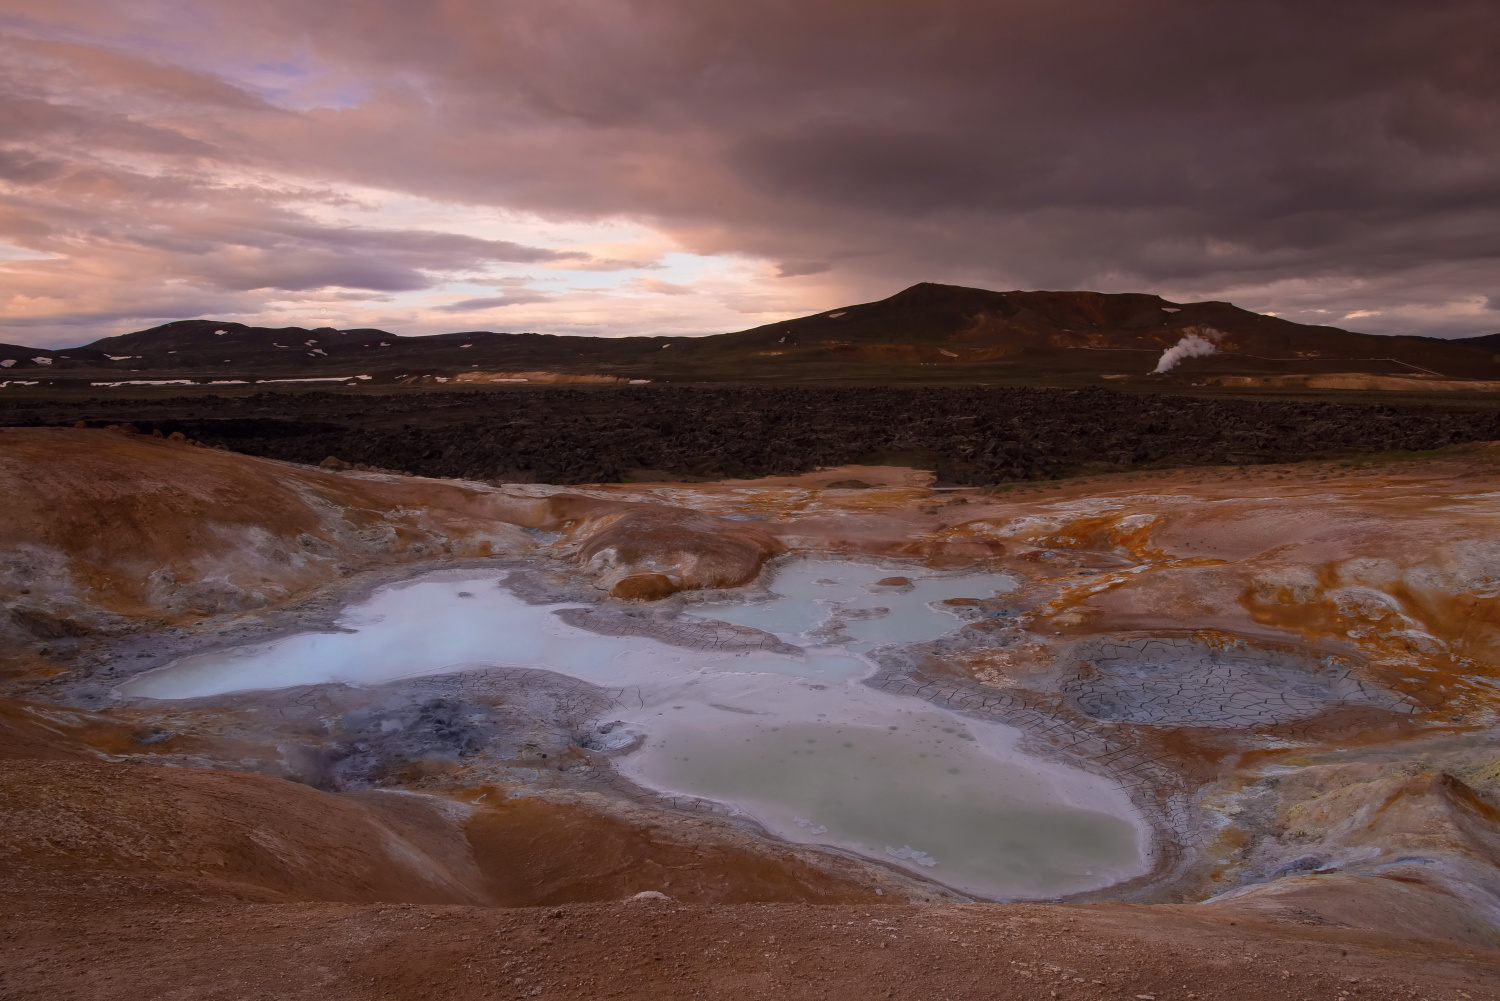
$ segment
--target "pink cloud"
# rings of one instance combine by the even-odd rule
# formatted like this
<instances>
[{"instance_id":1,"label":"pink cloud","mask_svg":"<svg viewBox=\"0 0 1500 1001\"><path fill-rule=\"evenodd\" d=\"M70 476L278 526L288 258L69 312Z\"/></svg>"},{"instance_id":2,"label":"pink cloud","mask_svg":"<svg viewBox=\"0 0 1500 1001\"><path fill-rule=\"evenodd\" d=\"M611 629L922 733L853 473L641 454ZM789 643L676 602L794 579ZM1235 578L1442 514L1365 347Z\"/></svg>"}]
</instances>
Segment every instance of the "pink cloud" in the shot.
<instances>
[{"instance_id":1,"label":"pink cloud","mask_svg":"<svg viewBox=\"0 0 1500 1001\"><path fill-rule=\"evenodd\" d=\"M0 28L0 242L58 258L0 263L0 326L107 323L187 309L248 313L350 294L398 297L486 276L499 263L621 272L615 333L654 320L632 291L663 292L635 274L654 259L455 233L419 216L355 226L318 211L364 191L578 224L628 218L685 251L760 264L700 303L705 323L743 302L777 301L776 282L835 298L816 307L882 295L920 278L1007 287L1187 288L1268 296L1292 282L1330 281L1347 290L1318 307L1353 312L1375 300L1407 303L1361 319L1423 316L1431 331L1486 332L1484 311L1442 312L1441 305L1494 293L1474 281L1500 252L1500 72L1490 58L1499 28L1482 0L1249 5L1225 0L1095 0L1067 5L969 0L702 4L676 0L411 4L357 0L337 4L11 1ZM505 295L497 305L545 307L564 325L569 301L592 324L597 297L564 292L524 305ZM415 322L439 322L453 304L416 307Z\"/></svg>"}]
</instances>

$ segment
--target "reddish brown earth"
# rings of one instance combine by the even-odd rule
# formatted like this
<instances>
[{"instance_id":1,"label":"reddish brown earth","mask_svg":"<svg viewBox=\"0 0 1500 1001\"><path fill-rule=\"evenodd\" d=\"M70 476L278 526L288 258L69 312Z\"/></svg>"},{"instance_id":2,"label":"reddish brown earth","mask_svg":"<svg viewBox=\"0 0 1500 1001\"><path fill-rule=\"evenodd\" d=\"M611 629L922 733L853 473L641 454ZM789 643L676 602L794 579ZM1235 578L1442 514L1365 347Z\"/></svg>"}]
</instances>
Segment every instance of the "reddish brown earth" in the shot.
<instances>
[{"instance_id":1,"label":"reddish brown earth","mask_svg":"<svg viewBox=\"0 0 1500 1001\"><path fill-rule=\"evenodd\" d=\"M35 758L0 761L0 996L11 998L491 998L694 997L1135 998L1495 997L1500 953L1471 946L1354 930L1301 916L1228 915L1215 908L1111 905L908 905L782 858L683 840L679 831L612 823L525 799L460 820L433 798L374 792L336 796L259 775ZM643 886L706 903L627 899Z\"/></svg>"},{"instance_id":2,"label":"reddish brown earth","mask_svg":"<svg viewBox=\"0 0 1500 1001\"><path fill-rule=\"evenodd\" d=\"M0 989L8 999L243 999L597 998L946 999L1221 999L1225 1001L1358 998L1451 1000L1499 997L1495 954L1250 920L1227 926L1182 907L1159 907L1148 915L1128 905L819 906L791 904L700 906L636 902L516 909L416 905L258 904L213 899L184 901L123 892L112 897L29 899L5 908Z\"/></svg>"},{"instance_id":3,"label":"reddish brown earth","mask_svg":"<svg viewBox=\"0 0 1500 1001\"><path fill-rule=\"evenodd\" d=\"M669 507L613 499L508 493L478 484L369 473L344 474L237 455L151 436L103 430L7 429L0 432L0 476L8 501L0 526L0 590L11 612L7 625L34 638L82 636L104 615L192 620L208 615L271 607L357 570L444 558L477 558L522 553L534 548L524 529L559 531L587 540L586 557L599 572L619 576L659 571L672 576L672 588L735 585L752 578L779 546L759 529Z\"/></svg>"},{"instance_id":4,"label":"reddish brown earth","mask_svg":"<svg viewBox=\"0 0 1500 1001\"><path fill-rule=\"evenodd\" d=\"M924 998L1500 998L1500 935L1491 904L1500 868L1500 761L1494 754L1500 458L1489 445L1400 460L1105 477L1000 493L935 491L913 470L841 468L775 481L617 486L566 491L310 469L118 432L37 430L0 433L0 590L8 613L0 679L0 998L531 998L661 997ZM1152 903L969 904L901 872L642 802L567 771L596 760L577 746L534 783L488 781L480 759L376 789L335 792L254 772L286 736L241 705L62 704L120 644L219 634L357 591L361 576L525 555L599 591L656 585L675 594L746 581L780 551L906 559L911 566L1007 568L1025 577L1016 593L963 605L976 615L949 645L929 645L913 666L961 692L1026 694L1045 726L1097 727L1055 695L1077 649L1109 637L1339 654L1395 699L1235 730L1199 726L1213 702L1172 702L1173 718L1110 733L1190 794L1195 811L1174 870L1127 892ZM1016 642L988 643L999 622Z\"/></svg>"},{"instance_id":5,"label":"reddish brown earth","mask_svg":"<svg viewBox=\"0 0 1500 1001\"><path fill-rule=\"evenodd\" d=\"M293 782L238 772L108 762L0 759L0 849L10 890L40 893L124 880L149 893L176 896L206 893L262 902L324 901L433 903L526 906L623 899L644 891L665 891L692 903L766 902L881 903L871 888L770 846L729 839L704 825L636 823L592 807L587 801L557 802L531 797L508 798L491 786L454 799L382 790L331 795ZM468 804L485 791L489 803L475 810Z\"/></svg>"},{"instance_id":6,"label":"reddish brown earth","mask_svg":"<svg viewBox=\"0 0 1500 1001\"><path fill-rule=\"evenodd\" d=\"M710 997L1031 999L1036 998L1499 998L1500 953L1458 944L1355 931L1304 918L1224 914L1213 908L1159 905L907 905L780 866L754 865L640 831L493 813L477 831L470 820L467 853L451 822L445 839L426 798L374 793L338 797L259 776L123 765L0 762L0 995L8 999L285 998L669 998ZM663 875L680 879L673 894L731 879L738 889L713 903L623 899L644 882L662 886ZM459 882L476 861L490 869L490 901L454 902L473 893Z\"/></svg>"}]
</instances>

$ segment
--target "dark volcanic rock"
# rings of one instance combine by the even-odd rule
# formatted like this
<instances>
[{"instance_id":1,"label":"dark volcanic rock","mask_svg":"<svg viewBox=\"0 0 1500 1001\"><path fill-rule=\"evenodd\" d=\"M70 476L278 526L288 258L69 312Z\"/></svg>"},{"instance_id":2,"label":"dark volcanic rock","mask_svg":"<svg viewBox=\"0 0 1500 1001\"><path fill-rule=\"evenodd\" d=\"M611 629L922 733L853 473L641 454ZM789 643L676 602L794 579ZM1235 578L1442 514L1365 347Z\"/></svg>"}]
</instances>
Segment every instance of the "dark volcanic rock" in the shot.
<instances>
[{"instance_id":1,"label":"dark volcanic rock","mask_svg":"<svg viewBox=\"0 0 1500 1001\"><path fill-rule=\"evenodd\" d=\"M983 485L1143 467L1268 463L1395 451L1427 450L1460 443L1500 439L1500 413L1494 410L1311 402L1273 402L1132 395L1101 389L714 387L650 386L611 388L540 388L514 391L398 395L378 398L325 393L182 397L160 400L0 403L0 425L103 426L129 421L147 433L158 430L244 453L311 464L336 456L344 463L429 476L556 483L619 482L635 469L665 470L686 477L752 477L793 474L853 463L893 463L936 469L940 485Z\"/></svg>"}]
</instances>

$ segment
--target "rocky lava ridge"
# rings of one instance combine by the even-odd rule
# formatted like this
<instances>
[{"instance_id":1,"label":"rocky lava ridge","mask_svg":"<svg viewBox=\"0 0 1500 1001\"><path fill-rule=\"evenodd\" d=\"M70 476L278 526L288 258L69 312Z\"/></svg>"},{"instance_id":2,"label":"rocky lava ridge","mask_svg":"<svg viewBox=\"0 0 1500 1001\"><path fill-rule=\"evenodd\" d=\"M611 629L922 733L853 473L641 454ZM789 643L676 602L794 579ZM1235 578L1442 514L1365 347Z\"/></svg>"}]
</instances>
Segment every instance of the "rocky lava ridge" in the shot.
<instances>
[{"instance_id":1,"label":"rocky lava ridge","mask_svg":"<svg viewBox=\"0 0 1500 1001\"><path fill-rule=\"evenodd\" d=\"M312 464L332 456L346 463L441 477L547 483L592 483L631 480L776 476L853 463L898 463L936 471L941 485L983 485L1148 467L1267 463L1395 451L1418 451L1500 438L1500 409L1217 399L1128 394L1101 389L714 387L649 386L577 388L553 387L513 391L370 396L323 393L177 397L156 400L0 401L0 426L103 426L129 423L143 432L175 433L245 454Z\"/></svg>"}]
</instances>

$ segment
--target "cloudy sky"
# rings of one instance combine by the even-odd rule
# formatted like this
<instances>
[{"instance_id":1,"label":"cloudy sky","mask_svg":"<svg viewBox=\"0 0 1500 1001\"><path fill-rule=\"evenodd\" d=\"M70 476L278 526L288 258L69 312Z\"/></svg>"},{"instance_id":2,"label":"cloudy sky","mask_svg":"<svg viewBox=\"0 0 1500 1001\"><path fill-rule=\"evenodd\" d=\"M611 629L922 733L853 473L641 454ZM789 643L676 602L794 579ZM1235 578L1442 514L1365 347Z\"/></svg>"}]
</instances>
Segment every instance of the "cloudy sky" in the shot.
<instances>
[{"instance_id":1,"label":"cloudy sky","mask_svg":"<svg viewBox=\"0 0 1500 1001\"><path fill-rule=\"evenodd\" d=\"M1154 291L1176 299L1225 298L1252 309L1374 332L1458 336L1500 331L1500 22L1492 0L560 0L114 0L0 0L0 340L57 347L193 315L277 325L377 326L403 333L481 329L603 334L717 333L887 295L920 280L991 287Z\"/></svg>"}]
</instances>

